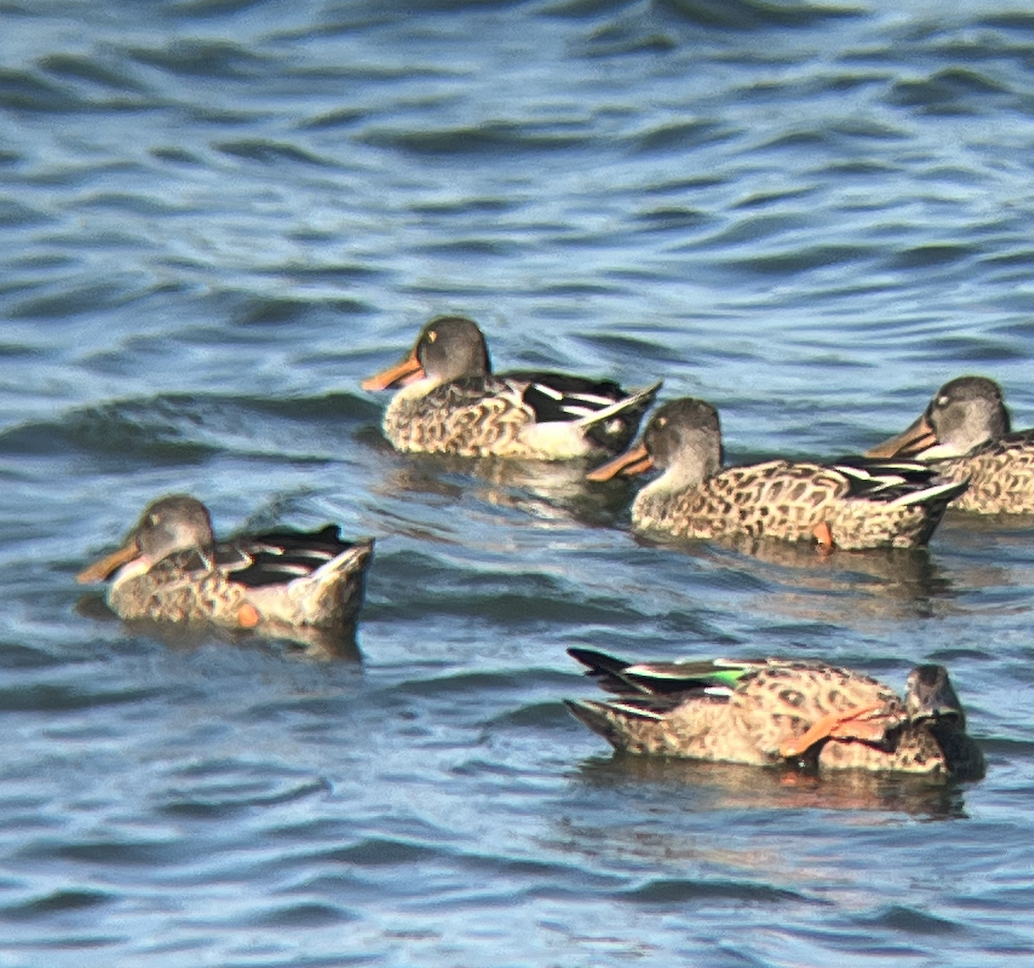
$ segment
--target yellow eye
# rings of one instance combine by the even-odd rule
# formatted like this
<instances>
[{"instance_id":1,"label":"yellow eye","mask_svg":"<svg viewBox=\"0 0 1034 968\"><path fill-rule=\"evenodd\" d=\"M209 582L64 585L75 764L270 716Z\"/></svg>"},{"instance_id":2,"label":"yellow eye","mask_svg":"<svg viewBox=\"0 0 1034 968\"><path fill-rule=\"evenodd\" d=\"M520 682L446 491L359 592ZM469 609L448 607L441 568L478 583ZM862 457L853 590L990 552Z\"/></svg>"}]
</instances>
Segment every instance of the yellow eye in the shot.
<instances>
[{"instance_id":1,"label":"yellow eye","mask_svg":"<svg viewBox=\"0 0 1034 968\"><path fill-rule=\"evenodd\" d=\"M147 516L147 524L154 526L160 523L160 519L158 515L153 513Z\"/></svg>"},{"instance_id":2,"label":"yellow eye","mask_svg":"<svg viewBox=\"0 0 1034 968\"><path fill-rule=\"evenodd\" d=\"M658 427L662 428L666 425L668 421L667 417L661 416L663 417L658 418L657 423Z\"/></svg>"},{"instance_id":3,"label":"yellow eye","mask_svg":"<svg viewBox=\"0 0 1034 968\"><path fill-rule=\"evenodd\" d=\"M438 335L436 331L430 331L427 335L428 341L432 343L436 340Z\"/></svg>"}]
</instances>

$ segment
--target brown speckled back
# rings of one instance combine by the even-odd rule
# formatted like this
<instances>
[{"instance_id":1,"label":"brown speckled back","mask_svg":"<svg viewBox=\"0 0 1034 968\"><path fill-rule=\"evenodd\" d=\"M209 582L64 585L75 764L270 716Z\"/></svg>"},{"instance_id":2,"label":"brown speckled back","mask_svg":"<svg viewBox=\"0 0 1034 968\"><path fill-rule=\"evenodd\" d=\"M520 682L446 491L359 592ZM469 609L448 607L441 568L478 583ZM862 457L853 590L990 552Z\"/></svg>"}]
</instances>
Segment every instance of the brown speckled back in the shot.
<instances>
[{"instance_id":1,"label":"brown speckled back","mask_svg":"<svg viewBox=\"0 0 1034 968\"><path fill-rule=\"evenodd\" d=\"M989 442L968 455L938 463L937 470L951 480L969 480L969 488L952 505L957 508L984 513L1034 513L1034 429L1011 434Z\"/></svg>"},{"instance_id":2,"label":"brown speckled back","mask_svg":"<svg viewBox=\"0 0 1034 968\"><path fill-rule=\"evenodd\" d=\"M644 488L633 505L633 523L643 531L661 531L678 537L697 538L744 535L754 538L769 537L793 541L813 541L813 528L827 523L837 546L847 549L882 547L912 547L926 543L943 513L945 502L902 504L850 496L850 483L844 474L833 468L814 463L779 460L750 466L729 468L690 489L679 491L653 491Z\"/></svg>"}]
</instances>

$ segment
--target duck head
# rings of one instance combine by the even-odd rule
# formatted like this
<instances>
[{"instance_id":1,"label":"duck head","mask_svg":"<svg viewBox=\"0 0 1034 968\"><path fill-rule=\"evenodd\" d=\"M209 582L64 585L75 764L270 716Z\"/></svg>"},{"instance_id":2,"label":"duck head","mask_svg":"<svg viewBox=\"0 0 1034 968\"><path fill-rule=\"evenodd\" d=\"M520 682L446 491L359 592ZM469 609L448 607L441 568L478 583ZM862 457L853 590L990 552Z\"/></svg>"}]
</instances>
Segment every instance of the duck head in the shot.
<instances>
[{"instance_id":1,"label":"duck head","mask_svg":"<svg viewBox=\"0 0 1034 968\"><path fill-rule=\"evenodd\" d=\"M950 681L947 670L942 665L924 664L914 668L909 675L906 686L905 702L908 719L914 723L929 721L961 732L965 732L966 722L962 705Z\"/></svg>"},{"instance_id":2,"label":"duck head","mask_svg":"<svg viewBox=\"0 0 1034 968\"><path fill-rule=\"evenodd\" d=\"M938 460L962 456L980 445L1010 432L1010 420L998 383L983 377L967 376L952 380L940 388L920 417L905 430L866 452L866 456L881 458L907 457L920 460Z\"/></svg>"},{"instance_id":3,"label":"duck head","mask_svg":"<svg viewBox=\"0 0 1034 968\"><path fill-rule=\"evenodd\" d=\"M395 365L363 381L361 385L365 390L381 390L411 385L419 381L426 381L430 388L466 377L484 377L491 373L491 368L486 342L481 330L473 320L459 316L442 316L431 320L421 331L410 353Z\"/></svg>"},{"instance_id":4,"label":"duck head","mask_svg":"<svg viewBox=\"0 0 1034 968\"><path fill-rule=\"evenodd\" d=\"M714 407L702 400L686 397L664 404L653 414L640 439L626 451L589 473L588 479L596 481L608 480L618 475L631 476L655 468L663 472L664 478L672 488L692 487L721 470L723 459L721 433L718 413Z\"/></svg>"},{"instance_id":5,"label":"duck head","mask_svg":"<svg viewBox=\"0 0 1034 968\"><path fill-rule=\"evenodd\" d=\"M210 515L206 507L191 495L180 494L166 496L151 503L128 534L121 547L90 565L76 576L77 582L85 584L109 579L120 569L131 564L144 569L177 551L195 549L205 553L214 545L214 538Z\"/></svg>"}]
</instances>

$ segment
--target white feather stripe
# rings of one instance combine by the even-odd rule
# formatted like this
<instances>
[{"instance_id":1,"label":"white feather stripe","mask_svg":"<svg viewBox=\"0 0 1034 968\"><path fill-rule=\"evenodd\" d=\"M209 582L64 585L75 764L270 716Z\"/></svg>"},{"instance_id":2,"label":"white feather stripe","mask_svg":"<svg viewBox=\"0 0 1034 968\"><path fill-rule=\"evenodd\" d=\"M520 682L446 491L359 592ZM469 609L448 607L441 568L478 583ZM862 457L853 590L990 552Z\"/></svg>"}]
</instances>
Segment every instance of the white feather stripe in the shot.
<instances>
[{"instance_id":1,"label":"white feather stripe","mask_svg":"<svg viewBox=\"0 0 1034 968\"><path fill-rule=\"evenodd\" d=\"M968 481L961 482L948 481L941 484L927 488L917 492L905 494L888 503L888 507L906 506L918 503L926 503L936 498L946 495L956 496L964 492L968 485Z\"/></svg>"},{"instance_id":2,"label":"white feather stripe","mask_svg":"<svg viewBox=\"0 0 1034 968\"><path fill-rule=\"evenodd\" d=\"M637 706L623 703L615 701L616 702L598 703L593 703L598 709L661 721L665 721L665 714L660 713Z\"/></svg>"},{"instance_id":3,"label":"white feather stripe","mask_svg":"<svg viewBox=\"0 0 1034 968\"><path fill-rule=\"evenodd\" d=\"M278 563L274 566L277 573L299 577L305 577L311 574L314 569L313 567L300 564Z\"/></svg>"},{"instance_id":4,"label":"white feather stripe","mask_svg":"<svg viewBox=\"0 0 1034 968\"><path fill-rule=\"evenodd\" d=\"M593 415L582 418L580 422L585 426L590 426L621 413L627 409L640 404L649 399L654 395L662 383L659 382L624 399L618 401L600 410Z\"/></svg>"},{"instance_id":5,"label":"white feather stripe","mask_svg":"<svg viewBox=\"0 0 1034 968\"><path fill-rule=\"evenodd\" d=\"M565 395L568 400L579 401L585 404L592 405L593 409L599 409L603 407L609 406L615 402L615 398L601 395L585 393L571 392Z\"/></svg>"},{"instance_id":6,"label":"white feather stripe","mask_svg":"<svg viewBox=\"0 0 1034 968\"><path fill-rule=\"evenodd\" d=\"M535 389L554 400L560 401L565 396L561 391L542 383L535 383L533 385Z\"/></svg>"}]
</instances>

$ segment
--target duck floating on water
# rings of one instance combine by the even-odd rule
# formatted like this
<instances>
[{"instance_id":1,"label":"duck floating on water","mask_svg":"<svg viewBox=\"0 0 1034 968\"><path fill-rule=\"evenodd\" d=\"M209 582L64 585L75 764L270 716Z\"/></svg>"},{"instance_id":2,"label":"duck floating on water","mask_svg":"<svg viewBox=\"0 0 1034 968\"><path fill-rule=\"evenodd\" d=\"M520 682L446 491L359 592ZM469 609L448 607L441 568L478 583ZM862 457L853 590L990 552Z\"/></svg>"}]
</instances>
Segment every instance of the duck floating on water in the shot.
<instances>
[{"instance_id":1,"label":"duck floating on water","mask_svg":"<svg viewBox=\"0 0 1034 968\"><path fill-rule=\"evenodd\" d=\"M927 463L946 479L968 480L969 486L953 503L954 508L983 513L1034 513L1034 429L1013 432L1001 389L997 383L984 377L966 376L951 380L939 389L919 418L905 430L868 451L866 455L881 458L906 457Z\"/></svg>"},{"instance_id":2,"label":"duck floating on water","mask_svg":"<svg viewBox=\"0 0 1034 968\"><path fill-rule=\"evenodd\" d=\"M632 508L632 524L637 530L674 538L771 537L792 541L817 540L822 546L848 549L909 548L926 544L951 500L966 491L966 481L945 480L925 464L912 461L883 461L851 457L830 464L783 460L723 469L721 432L717 410L703 400L683 398L664 404L651 417L639 443L587 475L590 480L607 480L619 474L635 475L657 467L662 473L638 493Z\"/></svg>"},{"instance_id":3,"label":"duck floating on water","mask_svg":"<svg viewBox=\"0 0 1034 968\"><path fill-rule=\"evenodd\" d=\"M819 662L772 659L630 663L594 650L573 648L567 651L616 699L565 701L574 715L617 749L629 752L761 766L790 766L826 770L892 771L977 779L985 773L985 760L977 744L967 735L965 714L943 666L919 665L909 673L904 699L869 675Z\"/></svg>"},{"instance_id":4,"label":"duck floating on water","mask_svg":"<svg viewBox=\"0 0 1034 968\"><path fill-rule=\"evenodd\" d=\"M473 320L455 315L433 318L421 331L411 352L401 362L362 382L364 390L398 389L384 414L384 433L398 451L541 460L566 460L617 453L633 439L642 417L654 400L661 382L628 393L616 383L563 374L525 370L493 375L484 334Z\"/></svg>"},{"instance_id":5,"label":"duck floating on water","mask_svg":"<svg viewBox=\"0 0 1034 968\"><path fill-rule=\"evenodd\" d=\"M281 630L308 627L346 630L354 626L363 600L366 574L372 559L374 540L343 541L335 524L313 532L278 530L216 542L208 509L198 499L184 493L162 497L148 505L120 548L98 560L77 575L79 583L108 582L107 603L122 619L185 623L206 622L230 628Z\"/></svg>"}]
</instances>

